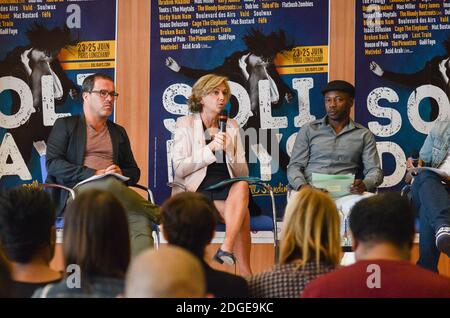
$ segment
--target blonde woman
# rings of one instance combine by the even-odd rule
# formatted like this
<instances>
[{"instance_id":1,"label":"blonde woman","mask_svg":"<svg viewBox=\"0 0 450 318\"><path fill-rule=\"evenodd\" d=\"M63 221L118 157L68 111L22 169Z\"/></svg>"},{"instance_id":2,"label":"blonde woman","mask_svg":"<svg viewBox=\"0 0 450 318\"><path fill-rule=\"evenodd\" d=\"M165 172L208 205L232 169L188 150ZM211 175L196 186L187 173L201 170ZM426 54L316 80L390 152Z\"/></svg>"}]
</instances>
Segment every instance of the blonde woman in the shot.
<instances>
[{"instance_id":1,"label":"blonde woman","mask_svg":"<svg viewBox=\"0 0 450 318\"><path fill-rule=\"evenodd\" d=\"M338 266L341 254L339 227L340 222L339 215L334 202L326 193L310 188L305 188L293 195L286 208L283 226L280 254L280 264L276 265L269 271L252 276L249 280L249 284L251 297L298 298L307 284L318 276L331 271Z\"/></svg>"},{"instance_id":2,"label":"blonde woman","mask_svg":"<svg viewBox=\"0 0 450 318\"><path fill-rule=\"evenodd\" d=\"M226 132L219 131L219 115L224 109L230 97L230 90L226 77L210 74L202 77L194 84L188 104L192 114L178 118L174 135L173 156L174 181L183 184L187 191L202 193L213 201L220 214L219 218L226 224L226 230L224 242L215 255L213 259L220 263L237 264L242 276L251 275L250 260L251 241L250 237L249 188L247 183L242 181L214 190L208 190L208 187L226 179L242 176L248 176L248 169L237 122L231 118L226 121ZM174 187L172 195L176 194L181 189Z\"/></svg>"}]
</instances>

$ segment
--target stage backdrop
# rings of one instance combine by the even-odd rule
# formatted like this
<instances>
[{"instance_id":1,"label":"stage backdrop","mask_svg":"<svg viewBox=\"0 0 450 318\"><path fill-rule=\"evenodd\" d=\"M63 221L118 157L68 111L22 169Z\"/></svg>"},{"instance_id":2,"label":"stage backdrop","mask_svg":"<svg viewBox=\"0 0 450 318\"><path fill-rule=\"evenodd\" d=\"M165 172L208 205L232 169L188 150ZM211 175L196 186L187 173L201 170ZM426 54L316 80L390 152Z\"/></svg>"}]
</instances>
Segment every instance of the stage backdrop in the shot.
<instances>
[{"instance_id":1,"label":"stage backdrop","mask_svg":"<svg viewBox=\"0 0 450 318\"><path fill-rule=\"evenodd\" d=\"M446 0L417 1L413 0L396 1L392 0L356 0L356 77L356 99L355 116L357 121L370 128L377 138L378 151L382 154L383 168L385 175L383 187L400 187L406 170L405 159L410 156L413 149L420 149L426 136L432 127L434 121L448 118L450 113L449 97L450 89L449 84L450 68L448 60L450 52L450 2Z\"/></svg>"},{"instance_id":2,"label":"stage backdrop","mask_svg":"<svg viewBox=\"0 0 450 318\"><path fill-rule=\"evenodd\" d=\"M287 186L286 169L297 132L302 125L324 115L323 103L320 88L327 82L328 68L328 17L329 5L327 0L305 1L184 1L175 6L173 1L152 1L151 41L150 116L149 186L156 193L156 200L160 203L170 195L170 190L165 184L173 179L170 155L176 118L188 114L187 99L191 92L191 87L200 76L209 73L215 73L227 76L230 80L232 97L227 106L229 116L237 120L246 135L245 145L251 176L259 177L273 186L280 212L284 209ZM252 192L259 202L268 200L268 194L253 188Z\"/></svg>"},{"instance_id":3,"label":"stage backdrop","mask_svg":"<svg viewBox=\"0 0 450 318\"><path fill-rule=\"evenodd\" d=\"M0 187L7 187L36 180L41 181L45 180L45 142L56 119L78 113L82 111L81 94L81 83L87 75L97 72L104 72L113 77L115 68L116 32L116 0L97 0L89 1L79 0L38 3L30 0L18 1L0 1L0 138L1 142L0 155Z\"/></svg>"}]
</instances>

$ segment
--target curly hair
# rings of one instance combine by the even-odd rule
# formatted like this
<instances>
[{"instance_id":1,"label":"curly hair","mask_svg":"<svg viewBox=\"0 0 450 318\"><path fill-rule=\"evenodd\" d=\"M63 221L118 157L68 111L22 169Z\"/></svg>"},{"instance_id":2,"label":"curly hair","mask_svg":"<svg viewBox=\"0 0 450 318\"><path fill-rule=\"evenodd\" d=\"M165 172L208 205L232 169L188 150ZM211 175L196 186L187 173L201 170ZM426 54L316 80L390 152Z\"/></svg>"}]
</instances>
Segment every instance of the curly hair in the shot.
<instances>
[{"instance_id":1,"label":"curly hair","mask_svg":"<svg viewBox=\"0 0 450 318\"><path fill-rule=\"evenodd\" d=\"M212 92L216 88L222 84L226 85L226 100L228 101L231 94L229 85L228 84L228 78L226 77L214 74L203 75L193 86L192 89L192 93L188 100L189 110L194 113L201 112L204 106L201 104L202 98Z\"/></svg>"}]
</instances>

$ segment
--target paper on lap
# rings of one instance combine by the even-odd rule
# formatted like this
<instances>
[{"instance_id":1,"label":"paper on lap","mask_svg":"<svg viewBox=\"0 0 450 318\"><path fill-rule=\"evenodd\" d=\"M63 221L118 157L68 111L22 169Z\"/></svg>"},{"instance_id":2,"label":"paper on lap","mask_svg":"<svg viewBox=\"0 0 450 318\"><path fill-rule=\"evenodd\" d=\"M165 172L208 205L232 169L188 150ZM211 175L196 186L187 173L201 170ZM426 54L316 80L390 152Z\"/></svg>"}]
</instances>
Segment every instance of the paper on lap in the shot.
<instances>
[{"instance_id":1,"label":"paper on lap","mask_svg":"<svg viewBox=\"0 0 450 318\"><path fill-rule=\"evenodd\" d=\"M129 180L131 178L112 172L108 172L110 173L107 173L99 175L94 175L78 183L74 186L74 189L79 186L86 183L103 178L107 176L113 176L120 180L124 182Z\"/></svg>"},{"instance_id":2,"label":"paper on lap","mask_svg":"<svg viewBox=\"0 0 450 318\"><path fill-rule=\"evenodd\" d=\"M312 185L317 188L327 190L334 199L345 196L350 194L350 188L354 182L355 176L354 174L336 175L316 173L312 173Z\"/></svg>"}]
</instances>

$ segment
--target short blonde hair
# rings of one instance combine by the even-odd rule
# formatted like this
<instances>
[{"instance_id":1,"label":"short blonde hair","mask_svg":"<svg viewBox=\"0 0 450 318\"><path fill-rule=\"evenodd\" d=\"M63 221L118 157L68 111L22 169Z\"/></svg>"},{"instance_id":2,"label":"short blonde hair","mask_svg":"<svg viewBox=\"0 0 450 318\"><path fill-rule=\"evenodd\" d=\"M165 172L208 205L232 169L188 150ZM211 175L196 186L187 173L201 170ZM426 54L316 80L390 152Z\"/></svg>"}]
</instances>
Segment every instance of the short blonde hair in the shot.
<instances>
[{"instance_id":1,"label":"short blonde hair","mask_svg":"<svg viewBox=\"0 0 450 318\"><path fill-rule=\"evenodd\" d=\"M280 264L290 263L294 261L298 262L298 269L302 268L308 262L314 258L318 269L321 261L334 265L339 264L341 254L340 233L340 218L335 204L329 195L321 191L307 188L301 190L291 198L286 208L283 224L282 237L280 253Z\"/></svg>"},{"instance_id":2,"label":"short blonde hair","mask_svg":"<svg viewBox=\"0 0 450 318\"><path fill-rule=\"evenodd\" d=\"M231 94L229 85L228 84L228 77L221 76L214 74L203 75L193 86L192 89L192 93L188 100L189 110L194 113L202 111L203 106L201 103L202 98L210 93L217 87L223 84L225 85L227 90L226 99L228 101Z\"/></svg>"}]
</instances>

